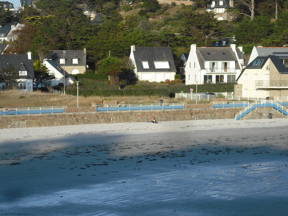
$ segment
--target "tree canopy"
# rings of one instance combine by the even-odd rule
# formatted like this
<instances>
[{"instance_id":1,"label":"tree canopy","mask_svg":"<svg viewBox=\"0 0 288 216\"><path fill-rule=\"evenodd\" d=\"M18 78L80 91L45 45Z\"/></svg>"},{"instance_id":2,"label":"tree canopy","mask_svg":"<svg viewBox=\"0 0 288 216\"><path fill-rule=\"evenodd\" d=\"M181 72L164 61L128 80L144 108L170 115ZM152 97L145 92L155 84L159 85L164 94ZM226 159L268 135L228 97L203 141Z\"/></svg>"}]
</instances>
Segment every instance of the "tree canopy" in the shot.
<instances>
[{"instance_id":1,"label":"tree canopy","mask_svg":"<svg viewBox=\"0 0 288 216\"><path fill-rule=\"evenodd\" d=\"M230 21L217 21L212 13L208 13L204 10L205 0L193 6L160 5L156 0L48 0L37 0L37 10L27 6L20 15L21 21L26 27L19 33L20 37L18 41L13 42L11 52L24 52L31 50L42 59L50 49L80 49L87 48L88 56L88 63L92 69L100 62L107 57L108 53L117 58L122 58L129 55L130 45L143 46L170 46L176 56L188 51L191 43L199 45L210 46L215 42L227 37L232 37L236 39L236 43L245 47L246 51L251 50L252 45L283 45L288 43L287 36L288 28L286 24L288 16L288 2L283 0L254 0L254 16L251 20L251 0L236 1L235 8L228 11L233 15L234 19ZM101 22L92 21L82 13L86 10L95 11L97 15L102 17ZM11 17L0 13L0 23L7 23ZM130 5L128 11L120 9L123 2Z\"/></svg>"}]
</instances>

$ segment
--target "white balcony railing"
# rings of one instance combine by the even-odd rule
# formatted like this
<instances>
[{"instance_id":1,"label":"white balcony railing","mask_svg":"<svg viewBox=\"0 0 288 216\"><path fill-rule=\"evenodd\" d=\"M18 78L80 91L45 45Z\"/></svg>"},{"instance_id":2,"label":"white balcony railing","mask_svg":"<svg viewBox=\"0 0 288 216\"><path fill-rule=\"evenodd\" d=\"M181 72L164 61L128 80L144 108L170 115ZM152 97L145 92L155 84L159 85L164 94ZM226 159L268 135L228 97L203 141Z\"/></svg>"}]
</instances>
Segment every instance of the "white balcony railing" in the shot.
<instances>
[{"instance_id":1,"label":"white balcony railing","mask_svg":"<svg viewBox=\"0 0 288 216\"><path fill-rule=\"evenodd\" d=\"M211 68L207 68L205 69L207 73L235 73L237 72L235 68L230 68L232 69L227 68L229 69L219 68L215 68L212 70Z\"/></svg>"}]
</instances>

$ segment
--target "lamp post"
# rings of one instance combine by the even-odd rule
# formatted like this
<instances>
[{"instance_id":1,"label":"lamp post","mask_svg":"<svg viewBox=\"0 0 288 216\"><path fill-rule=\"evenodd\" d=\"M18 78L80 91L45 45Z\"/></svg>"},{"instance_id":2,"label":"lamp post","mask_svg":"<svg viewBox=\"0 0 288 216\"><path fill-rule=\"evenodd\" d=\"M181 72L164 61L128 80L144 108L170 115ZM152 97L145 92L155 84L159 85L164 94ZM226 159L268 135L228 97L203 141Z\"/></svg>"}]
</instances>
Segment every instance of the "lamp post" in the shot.
<instances>
[{"instance_id":1,"label":"lamp post","mask_svg":"<svg viewBox=\"0 0 288 216\"><path fill-rule=\"evenodd\" d=\"M65 96L66 94L66 74L64 70L64 87L63 92Z\"/></svg>"},{"instance_id":2,"label":"lamp post","mask_svg":"<svg viewBox=\"0 0 288 216\"><path fill-rule=\"evenodd\" d=\"M195 78L196 86L195 90L196 98L196 104L198 104L198 87L197 76L195 72Z\"/></svg>"},{"instance_id":3,"label":"lamp post","mask_svg":"<svg viewBox=\"0 0 288 216\"><path fill-rule=\"evenodd\" d=\"M77 99L76 97L77 101L77 109L79 109L79 81L76 81L77 93Z\"/></svg>"}]
</instances>

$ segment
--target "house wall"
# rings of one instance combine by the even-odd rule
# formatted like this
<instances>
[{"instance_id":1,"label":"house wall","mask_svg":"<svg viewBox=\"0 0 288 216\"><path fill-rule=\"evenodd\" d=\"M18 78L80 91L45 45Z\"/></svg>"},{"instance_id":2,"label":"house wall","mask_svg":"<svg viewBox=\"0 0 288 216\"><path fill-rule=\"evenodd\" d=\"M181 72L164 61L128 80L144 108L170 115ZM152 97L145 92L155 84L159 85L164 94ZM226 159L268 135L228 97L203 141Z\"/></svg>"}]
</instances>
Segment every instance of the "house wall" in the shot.
<instances>
[{"instance_id":1,"label":"house wall","mask_svg":"<svg viewBox=\"0 0 288 216\"><path fill-rule=\"evenodd\" d=\"M33 90L33 80L31 79L17 79L18 86L21 87L19 86L21 82L22 83L26 86L25 87L23 90L32 92Z\"/></svg>"},{"instance_id":2,"label":"house wall","mask_svg":"<svg viewBox=\"0 0 288 216\"><path fill-rule=\"evenodd\" d=\"M67 73L75 75L73 74L84 74L86 71L86 67L84 66L76 66L78 65L72 66L62 66L61 64L61 66Z\"/></svg>"},{"instance_id":3,"label":"house wall","mask_svg":"<svg viewBox=\"0 0 288 216\"><path fill-rule=\"evenodd\" d=\"M274 64L272 64L269 66L270 72L270 86L288 87L288 74L285 74L279 73ZM287 99L288 97L288 89L280 89L278 90L270 90L270 97L276 99Z\"/></svg>"},{"instance_id":4,"label":"house wall","mask_svg":"<svg viewBox=\"0 0 288 216\"><path fill-rule=\"evenodd\" d=\"M176 72L137 72L137 76L138 80L144 81L155 82L163 82L167 80L175 80L175 78Z\"/></svg>"},{"instance_id":5,"label":"house wall","mask_svg":"<svg viewBox=\"0 0 288 216\"><path fill-rule=\"evenodd\" d=\"M269 71L261 69L245 69L238 81L238 84L242 85L242 97L247 98L265 98L270 96L269 91L265 90L257 90L257 88L262 87L262 83L269 82L270 78L269 75ZM262 68L267 68L265 67L264 67Z\"/></svg>"},{"instance_id":6,"label":"house wall","mask_svg":"<svg viewBox=\"0 0 288 216\"><path fill-rule=\"evenodd\" d=\"M275 89L282 87L287 88L288 80L288 74L283 74L279 73L277 69L274 65L270 59L268 59L264 66L260 69L245 69L242 75L238 81L238 85L242 85L242 89L240 95L245 98L260 98L264 99L268 97L275 99L288 99L288 89ZM240 87L235 86L234 90L237 95ZM269 89L269 87L276 87L273 89Z\"/></svg>"},{"instance_id":7,"label":"house wall","mask_svg":"<svg viewBox=\"0 0 288 216\"><path fill-rule=\"evenodd\" d=\"M235 85L234 86L234 96L237 97L244 97L242 95L242 91L243 85L241 84L237 84Z\"/></svg>"},{"instance_id":8,"label":"house wall","mask_svg":"<svg viewBox=\"0 0 288 216\"><path fill-rule=\"evenodd\" d=\"M189 54L188 59L185 65L185 83L186 85L199 84L201 79L201 75L203 72L201 71L201 67L199 63L198 57L196 52L197 50L197 49L196 45L192 44L190 50Z\"/></svg>"}]
</instances>

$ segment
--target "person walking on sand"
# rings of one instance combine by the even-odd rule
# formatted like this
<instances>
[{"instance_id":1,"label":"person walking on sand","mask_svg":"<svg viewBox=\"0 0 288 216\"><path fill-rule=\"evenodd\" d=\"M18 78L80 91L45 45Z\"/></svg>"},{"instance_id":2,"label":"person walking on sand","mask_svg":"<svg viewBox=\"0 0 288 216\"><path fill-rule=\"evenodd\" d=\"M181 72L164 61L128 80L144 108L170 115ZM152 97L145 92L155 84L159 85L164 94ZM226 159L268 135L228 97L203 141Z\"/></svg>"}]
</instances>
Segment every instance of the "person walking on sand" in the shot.
<instances>
[{"instance_id":1,"label":"person walking on sand","mask_svg":"<svg viewBox=\"0 0 288 216\"><path fill-rule=\"evenodd\" d=\"M155 124L159 123L158 122L154 116L151 122Z\"/></svg>"}]
</instances>

